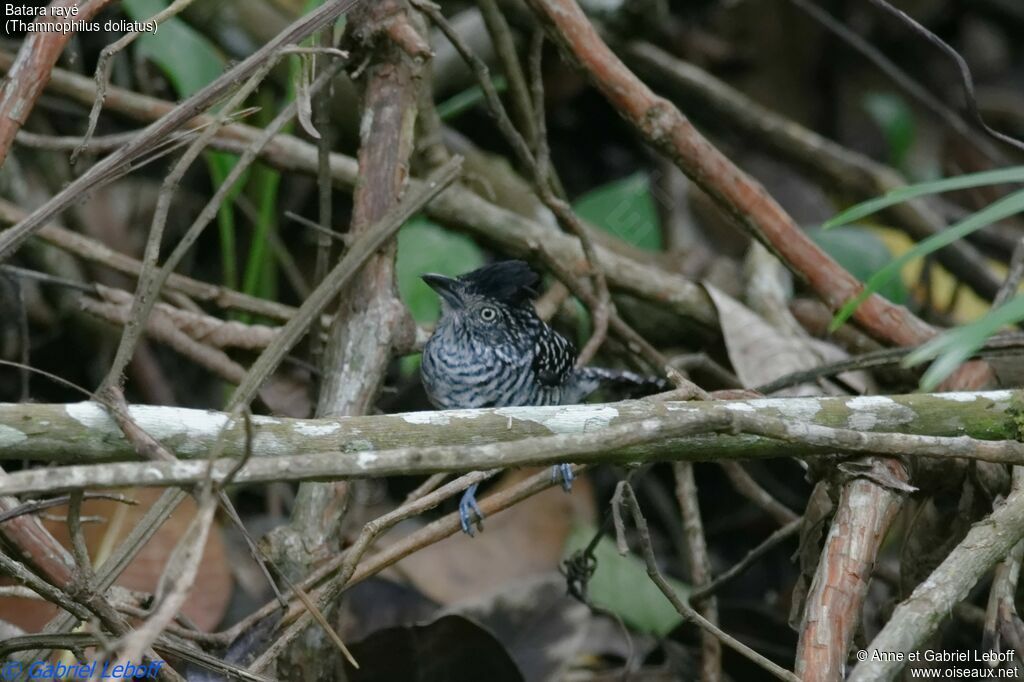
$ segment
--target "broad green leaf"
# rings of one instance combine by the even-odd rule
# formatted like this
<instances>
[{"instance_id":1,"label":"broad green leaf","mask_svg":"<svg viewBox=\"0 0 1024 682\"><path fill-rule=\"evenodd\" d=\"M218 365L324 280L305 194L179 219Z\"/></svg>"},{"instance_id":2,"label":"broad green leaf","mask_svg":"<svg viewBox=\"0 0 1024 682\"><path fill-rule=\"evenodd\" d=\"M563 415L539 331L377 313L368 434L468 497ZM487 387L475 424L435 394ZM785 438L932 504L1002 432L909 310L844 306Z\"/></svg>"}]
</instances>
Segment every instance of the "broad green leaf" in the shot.
<instances>
[{"instance_id":1,"label":"broad green leaf","mask_svg":"<svg viewBox=\"0 0 1024 682\"><path fill-rule=\"evenodd\" d=\"M884 284L898 275L904 265L912 260L932 253L990 224L1024 211L1024 190L1018 190L970 216L959 223L919 243L913 248L896 258L870 278L861 292L842 306L829 327L834 331L849 318L861 303Z\"/></svg>"},{"instance_id":2,"label":"broad green leaf","mask_svg":"<svg viewBox=\"0 0 1024 682\"><path fill-rule=\"evenodd\" d=\"M423 217L415 217L400 229L398 236L397 277L401 298L409 308L415 320L420 323L431 323L437 320L440 313L440 305L437 294L421 280L421 275L430 272L451 276L460 275L484 264L483 254L473 241L464 236L448 231Z\"/></svg>"},{"instance_id":3,"label":"broad green leaf","mask_svg":"<svg viewBox=\"0 0 1024 682\"><path fill-rule=\"evenodd\" d=\"M863 106L869 115L882 131L886 141L890 165L897 168L903 168L908 153L913 145L915 134L915 126L912 112L901 96L890 93L871 93L864 97Z\"/></svg>"},{"instance_id":4,"label":"broad green leaf","mask_svg":"<svg viewBox=\"0 0 1024 682\"><path fill-rule=\"evenodd\" d=\"M915 184L895 189L882 196L854 205L823 224L823 228L829 229L857 221L891 206L922 196L989 185L1024 182L1024 166L1016 166L1008 168L985 171L939 180Z\"/></svg>"},{"instance_id":5,"label":"broad green leaf","mask_svg":"<svg viewBox=\"0 0 1024 682\"><path fill-rule=\"evenodd\" d=\"M662 250L660 221L650 190L648 177L642 173L636 173L625 178L608 183L583 195L574 204L574 209L580 217L602 229L637 247L653 251Z\"/></svg>"},{"instance_id":6,"label":"broad green leaf","mask_svg":"<svg viewBox=\"0 0 1024 682\"><path fill-rule=\"evenodd\" d=\"M619 616L627 625L636 630L658 636L666 636L681 622L682 618L667 599L650 579L642 560L631 554L624 556L619 554L614 542L609 537L602 537L595 551L598 566L588 585L588 596L594 604ZM595 532L594 526L576 526L566 542L566 556L587 546ZM687 599L690 591L689 586L677 580L666 578L681 599Z\"/></svg>"},{"instance_id":7,"label":"broad green leaf","mask_svg":"<svg viewBox=\"0 0 1024 682\"><path fill-rule=\"evenodd\" d=\"M828 231L817 230L810 233L811 238L849 272L862 281L868 279L873 273L886 266L892 258L892 253L883 241L869 229L856 227L846 227ZM896 277L880 287L879 292L891 301L901 304L905 303L908 297L907 290L901 278Z\"/></svg>"},{"instance_id":8,"label":"broad green leaf","mask_svg":"<svg viewBox=\"0 0 1024 682\"><path fill-rule=\"evenodd\" d=\"M921 388L925 391L931 391L964 362L970 358L985 342L1004 327L1015 324L1024 319L1024 295L1018 295L1007 303L972 323L945 332L922 346L906 357L903 363L907 368L934 359L934 361L922 377Z\"/></svg>"}]
</instances>

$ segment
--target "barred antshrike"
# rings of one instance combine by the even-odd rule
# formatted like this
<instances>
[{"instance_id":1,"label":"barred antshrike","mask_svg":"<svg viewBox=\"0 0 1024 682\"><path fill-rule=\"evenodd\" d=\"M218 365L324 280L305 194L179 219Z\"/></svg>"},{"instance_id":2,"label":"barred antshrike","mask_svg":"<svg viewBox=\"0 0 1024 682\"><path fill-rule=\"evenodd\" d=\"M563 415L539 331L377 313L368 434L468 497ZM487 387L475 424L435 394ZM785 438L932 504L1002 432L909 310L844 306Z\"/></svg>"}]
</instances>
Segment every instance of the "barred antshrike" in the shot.
<instances>
[{"instance_id":1,"label":"barred antshrike","mask_svg":"<svg viewBox=\"0 0 1024 682\"><path fill-rule=\"evenodd\" d=\"M421 377L429 399L436 408L446 409L536 405L557 405L578 403L602 385L616 385L650 393L667 388L666 382L624 371L593 367L575 368L576 352L573 344L538 317L532 303L538 277L525 262L513 260L493 263L455 278L434 274L423 274L423 280L438 293L442 300L441 318L424 348L421 365ZM471 511L479 523L483 516L475 500L476 484L465 492L459 506L463 532L472 535ZM565 491L571 490L572 470L567 463L553 468L553 481L560 477Z\"/></svg>"}]
</instances>

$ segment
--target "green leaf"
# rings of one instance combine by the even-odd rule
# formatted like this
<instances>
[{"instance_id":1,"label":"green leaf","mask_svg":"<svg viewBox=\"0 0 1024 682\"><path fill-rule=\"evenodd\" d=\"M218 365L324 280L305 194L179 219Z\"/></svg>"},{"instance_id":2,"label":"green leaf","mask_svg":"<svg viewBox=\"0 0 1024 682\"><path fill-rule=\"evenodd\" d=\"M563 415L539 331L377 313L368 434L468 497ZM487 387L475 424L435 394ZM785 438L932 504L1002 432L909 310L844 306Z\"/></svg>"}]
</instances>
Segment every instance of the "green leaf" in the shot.
<instances>
[{"instance_id":1,"label":"green leaf","mask_svg":"<svg viewBox=\"0 0 1024 682\"><path fill-rule=\"evenodd\" d=\"M899 274L903 266L912 260L932 253L988 225L1016 214L1024 210L1024 190L1018 190L970 216L959 223L917 244L911 249L892 261L869 279L864 288L858 295L844 304L831 323L830 329L835 330L847 320L862 302L883 285Z\"/></svg>"},{"instance_id":2,"label":"green leaf","mask_svg":"<svg viewBox=\"0 0 1024 682\"><path fill-rule=\"evenodd\" d=\"M177 16L162 22L156 34L144 33L136 41L138 53L156 63L171 81L180 96L187 97L193 94L223 73L226 61L213 44ZM135 20L146 20L166 8L166 0L125 0L122 4L126 13Z\"/></svg>"},{"instance_id":3,"label":"green leaf","mask_svg":"<svg viewBox=\"0 0 1024 682\"><path fill-rule=\"evenodd\" d=\"M895 189L882 196L854 205L823 224L823 228L828 229L854 222L891 206L922 196L989 185L1024 182L1024 166L1016 166L1008 168L985 171L939 180L915 184Z\"/></svg>"},{"instance_id":4,"label":"green leaf","mask_svg":"<svg viewBox=\"0 0 1024 682\"><path fill-rule=\"evenodd\" d=\"M864 97L863 105L868 114L883 132L886 140L890 165L896 168L903 168L906 157L914 142L915 128L912 111L900 96L890 93L870 93Z\"/></svg>"},{"instance_id":5,"label":"green leaf","mask_svg":"<svg viewBox=\"0 0 1024 682\"><path fill-rule=\"evenodd\" d=\"M664 636L671 632L683 619L648 576L643 561L632 554L624 556L619 554L614 542L607 537L602 537L595 551L597 562L596 570L588 586L588 595L594 604L619 616L627 625L636 630L658 636ZM574 528L566 544L566 556L586 547L595 533L595 526L582 525ZM690 592L689 586L675 579L666 578L681 599L687 599Z\"/></svg>"},{"instance_id":6,"label":"green leaf","mask_svg":"<svg viewBox=\"0 0 1024 682\"><path fill-rule=\"evenodd\" d=\"M271 249L272 236L278 232L278 198L281 172L262 164L256 164L251 169L251 182L248 186L250 197L258 208L247 261L242 280L242 293L274 300L277 296L277 262ZM274 117L275 97L271 89L263 88L257 95L257 104L261 108L256 117L256 124L262 126L268 125ZM283 132L288 133L292 127L290 123L283 128ZM291 65L294 71L296 67L294 59ZM292 99L294 95L289 92L288 99Z\"/></svg>"},{"instance_id":7,"label":"green leaf","mask_svg":"<svg viewBox=\"0 0 1024 682\"><path fill-rule=\"evenodd\" d=\"M437 105L436 109L439 117L444 121L450 121L469 109L484 101L485 96L481 87L474 86L456 94ZM491 82L495 90L500 93L507 89L507 80L500 74L492 77Z\"/></svg>"},{"instance_id":8,"label":"green leaf","mask_svg":"<svg viewBox=\"0 0 1024 682\"><path fill-rule=\"evenodd\" d=\"M903 364L909 368L935 358L935 360L921 378L921 388L925 391L931 391L974 354L986 341L1003 328L1017 323L1024 319L1024 295L1018 295L1007 303L969 324L947 331L928 342L906 357Z\"/></svg>"},{"instance_id":9,"label":"green leaf","mask_svg":"<svg viewBox=\"0 0 1024 682\"><path fill-rule=\"evenodd\" d=\"M430 323L436 321L440 312L440 305L437 294L421 280L421 275L430 272L451 276L462 274L484 264L484 255L475 243L467 237L448 231L423 217L413 217L398 233L397 279L401 298L409 308L415 320L420 323Z\"/></svg>"},{"instance_id":10,"label":"green leaf","mask_svg":"<svg viewBox=\"0 0 1024 682\"><path fill-rule=\"evenodd\" d=\"M211 42L177 16L164 21L155 34L143 33L136 41L137 54L153 61L166 76L180 97L189 97L218 77L224 70L227 61ZM237 288L236 227L233 202L247 181L244 175L236 183L218 209L218 224L221 252L223 283L230 288ZM127 15L136 20L146 20L166 8L167 0L124 0L122 5ZM205 155L213 184L219 187L236 162L234 155L218 152L210 152Z\"/></svg>"},{"instance_id":11,"label":"green leaf","mask_svg":"<svg viewBox=\"0 0 1024 682\"><path fill-rule=\"evenodd\" d=\"M867 228L847 227L827 231L823 230L812 231L808 234L820 247L848 271L862 281L868 279L873 273L886 266L892 258L892 253L880 237ZM892 302L902 304L908 299L908 292L902 280L897 277L881 286L879 292Z\"/></svg>"},{"instance_id":12,"label":"green leaf","mask_svg":"<svg viewBox=\"0 0 1024 682\"><path fill-rule=\"evenodd\" d=\"M631 244L643 249L657 251L662 249L662 243L659 217L650 190L648 177L642 173L636 173L625 178L611 182L589 192L578 199L574 204L574 210L585 220Z\"/></svg>"}]
</instances>

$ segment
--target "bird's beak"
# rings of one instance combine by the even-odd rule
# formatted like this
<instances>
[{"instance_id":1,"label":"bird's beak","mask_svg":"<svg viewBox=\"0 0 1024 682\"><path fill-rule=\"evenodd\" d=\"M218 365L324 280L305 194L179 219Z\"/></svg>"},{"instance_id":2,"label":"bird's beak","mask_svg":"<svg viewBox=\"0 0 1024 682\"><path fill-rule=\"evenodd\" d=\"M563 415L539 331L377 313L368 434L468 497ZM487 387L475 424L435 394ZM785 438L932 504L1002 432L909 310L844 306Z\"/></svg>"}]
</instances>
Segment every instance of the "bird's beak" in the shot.
<instances>
[{"instance_id":1,"label":"bird's beak","mask_svg":"<svg viewBox=\"0 0 1024 682\"><path fill-rule=\"evenodd\" d=\"M460 282L456 279L439 274L429 273L421 276L424 281L447 302L451 305L455 306L461 304L460 287Z\"/></svg>"}]
</instances>

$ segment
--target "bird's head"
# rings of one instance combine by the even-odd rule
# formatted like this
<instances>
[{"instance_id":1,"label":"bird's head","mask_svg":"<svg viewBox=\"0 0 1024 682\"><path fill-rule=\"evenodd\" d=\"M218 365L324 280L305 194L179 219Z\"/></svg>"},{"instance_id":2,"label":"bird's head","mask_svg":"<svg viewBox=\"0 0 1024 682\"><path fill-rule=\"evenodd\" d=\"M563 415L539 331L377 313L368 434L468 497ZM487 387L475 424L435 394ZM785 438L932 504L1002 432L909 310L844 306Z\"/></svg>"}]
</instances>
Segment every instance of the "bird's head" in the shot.
<instances>
[{"instance_id":1,"label":"bird's head","mask_svg":"<svg viewBox=\"0 0 1024 682\"><path fill-rule=\"evenodd\" d=\"M421 277L442 298L442 316L440 324L453 324L489 336L488 330L501 328L526 315L534 315L531 300L537 295L534 287L540 278L523 261L513 260L493 263L454 278L436 274L425 274Z\"/></svg>"}]
</instances>

